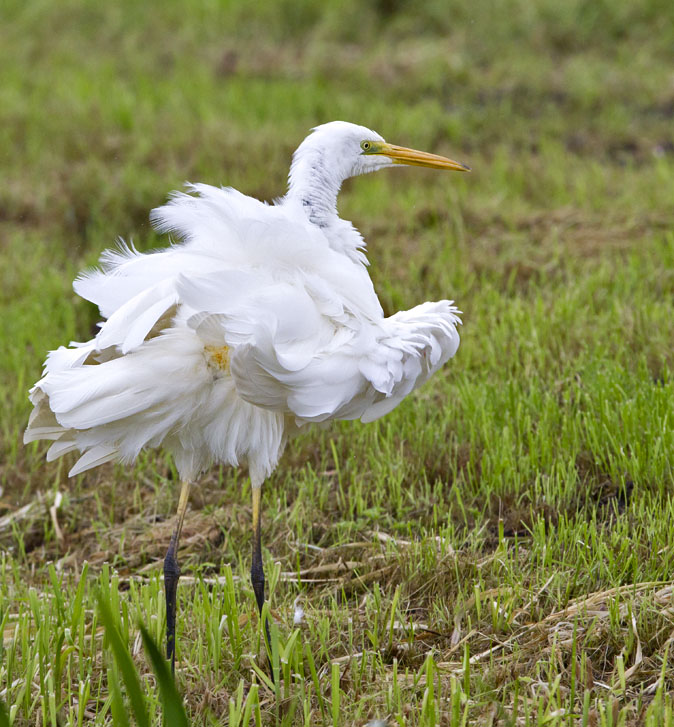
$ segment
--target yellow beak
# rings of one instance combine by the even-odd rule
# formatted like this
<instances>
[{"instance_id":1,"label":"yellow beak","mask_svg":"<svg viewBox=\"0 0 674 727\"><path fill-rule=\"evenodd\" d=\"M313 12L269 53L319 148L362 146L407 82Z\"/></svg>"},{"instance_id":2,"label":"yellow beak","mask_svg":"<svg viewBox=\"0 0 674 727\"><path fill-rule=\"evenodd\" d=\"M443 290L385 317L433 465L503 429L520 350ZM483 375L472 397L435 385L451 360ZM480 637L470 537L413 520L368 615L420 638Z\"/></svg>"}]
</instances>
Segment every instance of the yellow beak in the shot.
<instances>
[{"instance_id":1,"label":"yellow beak","mask_svg":"<svg viewBox=\"0 0 674 727\"><path fill-rule=\"evenodd\" d=\"M376 146L372 153L385 155L393 159L394 163L433 168L466 172L471 170L469 167L461 163L439 155L432 154L387 143L381 143Z\"/></svg>"}]
</instances>

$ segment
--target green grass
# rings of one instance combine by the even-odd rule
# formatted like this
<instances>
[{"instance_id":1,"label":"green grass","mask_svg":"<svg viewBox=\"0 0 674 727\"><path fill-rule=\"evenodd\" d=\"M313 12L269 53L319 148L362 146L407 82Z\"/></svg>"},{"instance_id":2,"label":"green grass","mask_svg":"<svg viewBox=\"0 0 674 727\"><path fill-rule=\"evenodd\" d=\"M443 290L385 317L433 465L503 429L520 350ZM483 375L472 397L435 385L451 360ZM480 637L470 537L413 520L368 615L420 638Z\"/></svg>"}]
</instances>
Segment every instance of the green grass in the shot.
<instances>
[{"instance_id":1,"label":"green grass","mask_svg":"<svg viewBox=\"0 0 674 727\"><path fill-rule=\"evenodd\" d=\"M97 311L73 295L70 280L121 234L145 250L164 243L149 229L148 211L187 180L230 185L267 200L283 193L290 154L311 126L340 117L375 128L392 142L446 154L471 164L471 175L446 175L414 169L372 175L346 184L339 209L368 239L372 274L386 312L450 296L464 312L461 348L450 365L390 415L375 424L346 423L304 433L290 447L263 493L263 539L273 627L275 683L270 683L248 570L250 562L250 488L242 471L212 470L192 495L181 545L176 679L191 724L363 725L377 719L392 725L661 725L674 720L671 638L674 632L672 458L674 238L673 11L667 0L476 3L468 0L300 2L106 3L9 0L0 12L0 137L4 172L0 195L0 479L0 542L2 546L0 692L13 725L122 724L131 707L125 660L110 646L116 632L136 667L150 724L160 724L163 698L142 622L155 642L163 644L164 612L161 567L177 502L174 468L161 453L146 453L132 470L105 466L69 482L69 462L45 463L46 446L20 444L29 410L26 394L49 348L90 337Z\"/></svg>"}]
</instances>

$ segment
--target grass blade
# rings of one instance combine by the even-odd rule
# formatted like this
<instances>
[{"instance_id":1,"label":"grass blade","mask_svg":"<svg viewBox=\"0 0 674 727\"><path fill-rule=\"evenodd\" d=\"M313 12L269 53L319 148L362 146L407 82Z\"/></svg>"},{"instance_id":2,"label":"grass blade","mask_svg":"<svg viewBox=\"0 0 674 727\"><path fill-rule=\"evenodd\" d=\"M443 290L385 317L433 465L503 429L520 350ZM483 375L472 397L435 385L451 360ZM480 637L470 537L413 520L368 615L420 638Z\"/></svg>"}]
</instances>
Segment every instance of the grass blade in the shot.
<instances>
[{"instance_id":1,"label":"grass blade","mask_svg":"<svg viewBox=\"0 0 674 727\"><path fill-rule=\"evenodd\" d=\"M4 701L0 700L0 727L10 727L10 722L7 710Z\"/></svg>"},{"instance_id":2,"label":"grass blade","mask_svg":"<svg viewBox=\"0 0 674 727\"><path fill-rule=\"evenodd\" d=\"M123 700L117 676L113 667L108 671L108 681L111 698L111 711L114 727L130 727L130 723L127 715L127 711Z\"/></svg>"},{"instance_id":3,"label":"grass blade","mask_svg":"<svg viewBox=\"0 0 674 727\"><path fill-rule=\"evenodd\" d=\"M167 663L156 644L145 627L140 624L140 629L145 649L149 657L159 684L164 718L164 724L173 727L188 727L189 724L182 699L176 687Z\"/></svg>"},{"instance_id":4,"label":"grass blade","mask_svg":"<svg viewBox=\"0 0 674 727\"><path fill-rule=\"evenodd\" d=\"M99 590L97 596L98 604L106 634L112 648L115 660L124 680L134 716L139 727L150 727L150 723L143 693L138 675L129 651L116 626L112 612L108 603L103 597Z\"/></svg>"},{"instance_id":5,"label":"grass blade","mask_svg":"<svg viewBox=\"0 0 674 727\"><path fill-rule=\"evenodd\" d=\"M341 676L339 664L333 662L331 669L331 709L332 713L333 727L337 727L339 723L340 701L340 678Z\"/></svg>"}]
</instances>

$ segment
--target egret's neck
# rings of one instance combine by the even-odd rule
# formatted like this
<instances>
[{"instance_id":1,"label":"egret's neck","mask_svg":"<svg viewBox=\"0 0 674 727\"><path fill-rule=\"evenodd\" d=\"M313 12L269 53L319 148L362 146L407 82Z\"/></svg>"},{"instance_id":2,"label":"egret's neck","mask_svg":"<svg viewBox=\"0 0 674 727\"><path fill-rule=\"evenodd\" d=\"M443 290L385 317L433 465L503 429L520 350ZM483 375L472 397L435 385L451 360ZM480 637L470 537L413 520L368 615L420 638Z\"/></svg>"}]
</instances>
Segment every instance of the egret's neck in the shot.
<instances>
[{"instance_id":1,"label":"egret's neck","mask_svg":"<svg viewBox=\"0 0 674 727\"><path fill-rule=\"evenodd\" d=\"M368 264L364 252L365 244L361 235L349 222L339 219L337 211L337 197L344 179L349 176L349 172L339 168L338 162L327 163L324 149L300 147L294 156L289 175L289 189L284 201L300 206L311 223L321 228L332 249L345 255L358 264Z\"/></svg>"},{"instance_id":2,"label":"egret's neck","mask_svg":"<svg viewBox=\"0 0 674 727\"><path fill-rule=\"evenodd\" d=\"M344 177L335 166L327 163L322 149L301 150L300 148L293 159L289 175L289 187L286 199L298 202L303 208L312 223L324 228L338 221L337 208L337 197Z\"/></svg>"}]
</instances>

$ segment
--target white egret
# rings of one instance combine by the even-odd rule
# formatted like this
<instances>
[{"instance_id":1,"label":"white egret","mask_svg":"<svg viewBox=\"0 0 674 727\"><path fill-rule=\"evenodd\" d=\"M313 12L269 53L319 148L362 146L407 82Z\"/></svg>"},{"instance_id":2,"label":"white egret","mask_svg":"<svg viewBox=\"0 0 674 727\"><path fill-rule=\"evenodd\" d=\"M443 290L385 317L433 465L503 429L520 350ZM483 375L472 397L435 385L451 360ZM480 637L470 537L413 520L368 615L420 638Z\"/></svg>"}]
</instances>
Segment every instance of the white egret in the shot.
<instances>
[{"instance_id":1,"label":"white egret","mask_svg":"<svg viewBox=\"0 0 674 727\"><path fill-rule=\"evenodd\" d=\"M260 502L261 484L276 466L289 435L307 423L339 419L375 420L388 412L455 354L459 344L457 310L451 301L429 302L385 318L368 273L364 240L351 223L339 219L335 202L344 179L398 164L467 171L467 166L443 157L388 144L379 134L362 126L336 121L315 128L294 153L287 195L271 206L231 189L196 184L150 214L157 230L172 233L180 240L161 250L141 254L129 243L103 253L99 269L85 271L73 282L76 293L98 306L103 320L96 338L48 353L43 377L30 391L33 409L23 441L54 440L47 453L48 461L74 450L81 454L69 473L71 477L106 462L131 463L143 448L163 446L172 454L182 483L176 523L164 564L167 611L167 656L174 665L176 588L180 572L176 557L190 486L210 464L247 465L252 485L253 534L252 583L260 613L264 602L264 577L261 557Z\"/></svg>"}]
</instances>

